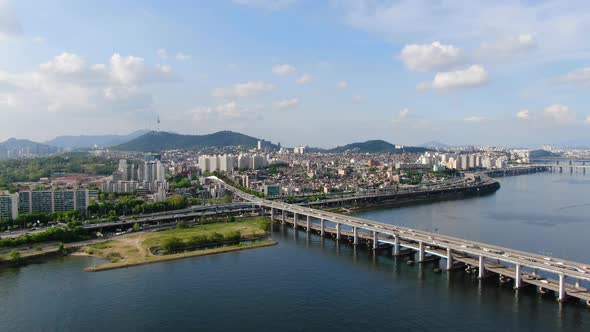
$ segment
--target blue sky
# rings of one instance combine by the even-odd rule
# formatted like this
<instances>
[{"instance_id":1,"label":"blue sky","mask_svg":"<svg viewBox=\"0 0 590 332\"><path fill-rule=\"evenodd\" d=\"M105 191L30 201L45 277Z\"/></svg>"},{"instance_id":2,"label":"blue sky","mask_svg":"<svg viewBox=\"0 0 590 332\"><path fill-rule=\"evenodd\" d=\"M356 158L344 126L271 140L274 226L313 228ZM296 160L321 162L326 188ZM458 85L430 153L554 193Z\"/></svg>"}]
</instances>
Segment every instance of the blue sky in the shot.
<instances>
[{"instance_id":1,"label":"blue sky","mask_svg":"<svg viewBox=\"0 0 590 332\"><path fill-rule=\"evenodd\" d=\"M362 0L355 1L263 0L171 1L0 1L0 141L12 137L46 140L61 135L126 133L138 129L155 129L157 115L161 120L160 129L182 133L201 134L230 129L288 145L332 146L367 139L384 139L397 144L418 144L432 140L453 144L536 146L543 144L590 143L589 89L590 85L590 45L585 37L590 33L590 5L585 1L488 1L416 0L394 1Z\"/></svg>"}]
</instances>

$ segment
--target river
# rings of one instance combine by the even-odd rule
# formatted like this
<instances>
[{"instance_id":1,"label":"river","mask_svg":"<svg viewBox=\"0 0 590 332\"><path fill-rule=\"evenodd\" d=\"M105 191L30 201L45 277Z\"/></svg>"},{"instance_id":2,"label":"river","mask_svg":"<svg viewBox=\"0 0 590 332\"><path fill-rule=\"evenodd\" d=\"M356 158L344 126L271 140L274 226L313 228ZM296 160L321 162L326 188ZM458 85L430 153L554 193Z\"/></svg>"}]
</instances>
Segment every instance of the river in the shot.
<instances>
[{"instance_id":1,"label":"river","mask_svg":"<svg viewBox=\"0 0 590 332\"><path fill-rule=\"evenodd\" d=\"M94 273L81 271L86 266L97 263L93 257L68 257L22 267L0 269L0 331L161 331L165 330L242 331L311 331L338 329L349 331L405 330L433 331L590 331L590 309L580 305L557 303L553 297L541 297L532 289L516 292L491 280L481 282L461 272L435 274L432 264L410 266L387 255L373 255L371 250L338 243L286 227L273 226L272 237L280 243L272 247ZM358 213L362 217L545 254L589 263L588 248L590 228L590 175L546 173L500 178L502 188L493 195Z\"/></svg>"}]
</instances>

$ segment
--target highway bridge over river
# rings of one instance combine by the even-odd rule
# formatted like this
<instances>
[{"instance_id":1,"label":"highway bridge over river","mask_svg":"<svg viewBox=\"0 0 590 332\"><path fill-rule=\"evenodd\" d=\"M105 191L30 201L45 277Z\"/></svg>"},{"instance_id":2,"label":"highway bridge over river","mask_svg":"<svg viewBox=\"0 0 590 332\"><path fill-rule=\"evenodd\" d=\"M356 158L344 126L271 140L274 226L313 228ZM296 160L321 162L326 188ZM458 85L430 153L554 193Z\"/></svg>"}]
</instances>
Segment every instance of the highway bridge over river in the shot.
<instances>
[{"instance_id":1,"label":"highway bridge over river","mask_svg":"<svg viewBox=\"0 0 590 332\"><path fill-rule=\"evenodd\" d=\"M272 219L311 232L316 232L325 237L330 236L337 240L348 240L354 245L365 243L371 245L376 250L384 246L391 248L393 255L416 255L419 263L441 259L446 260L446 269L451 270L460 267L469 272L476 272L479 279L496 275L504 282L511 282L515 289L532 285L537 286L541 293L553 291L560 302L574 297L590 305L590 292L581 285L590 281L590 264L575 262L478 242L369 220L325 211L308 207L263 199L243 192L219 179L214 178L240 199L257 205L263 213L269 214ZM489 183L494 180L486 177L481 183Z\"/></svg>"}]
</instances>

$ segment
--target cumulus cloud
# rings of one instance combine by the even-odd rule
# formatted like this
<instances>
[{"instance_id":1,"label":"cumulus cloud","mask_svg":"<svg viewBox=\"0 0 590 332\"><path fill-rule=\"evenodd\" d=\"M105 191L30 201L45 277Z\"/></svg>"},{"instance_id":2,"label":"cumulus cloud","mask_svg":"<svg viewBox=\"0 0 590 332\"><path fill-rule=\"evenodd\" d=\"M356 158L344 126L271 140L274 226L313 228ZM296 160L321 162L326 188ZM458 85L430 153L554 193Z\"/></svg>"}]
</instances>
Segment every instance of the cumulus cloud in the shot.
<instances>
[{"instance_id":1,"label":"cumulus cloud","mask_svg":"<svg viewBox=\"0 0 590 332\"><path fill-rule=\"evenodd\" d=\"M248 82L236 84L230 87L218 88L213 91L212 94L215 97L248 97L258 95L275 89L275 86L271 84L259 81L251 81Z\"/></svg>"},{"instance_id":2,"label":"cumulus cloud","mask_svg":"<svg viewBox=\"0 0 590 332\"><path fill-rule=\"evenodd\" d=\"M191 59L192 57L191 55L180 52L176 54L176 59L180 61L187 61Z\"/></svg>"},{"instance_id":3,"label":"cumulus cloud","mask_svg":"<svg viewBox=\"0 0 590 332\"><path fill-rule=\"evenodd\" d=\"M283 9L289 6L295 2L295 0L233 0L234 3L241 5L268 10L278 10Z\"/></svg>"},{"instance_id":4,"label":"cumulus cloud","mask_svg":"<svg viewBox=\"0 0 590 332\"><path fill-rule=\"evenodd\" d=\"M79 73L82 69L84 65L83 59L79 56L75 54L65 52L55 57L48 62L44 63L40 65L40 69L44 71L49 72L56 74L70 74Z\"/></svg>"},{"instance_id":5,"label":"cumulus cloud","mask_svg":"<svg viewBox=\"0 0 590 332\"><path fill-rule=\"evenodd\" d=\"M0 0L0 41L6 39L13 38L22 35L22 28L20 23L16 16L10 7L7 0Z\"/></svg>"},{"instance_id":6,"label":"cumulus cloud","mask_svg":"<svg viewBox=\"0 0 590 332\"><path fill-rule=\"evenodd\" d=\"M393 120L391 121L395 124L393 125L399 124L408 120L412 112L407 108L405 108L401 110L396 114L395 113Z\"/></svg>"},{"instance_id":7,"label":"cumulus cloud","mask_svg":"<svg viewBox=\"0 0 590 332\"><path fill-rule=\"evenodd\" d=\"M479 123L483 122L487 120L487 118L479 116L471 116L463 119L464 122L471 123Z\"/></svg>"},{"instance_id":8,"label":"cumulus cloud","mask_svg":"<svg viewBox=\"0 0 590 332\"><path fill-rule=\"evenodd\" d=\"M480 65L474 65L460 70L445 72L437 72L432 82L423 82L418 85L418 90L437 89L445 90L480 86L484 84L488 81L488 74L485 68Z\"/></svg>"},{"instance_id":9,"label":"cumulus cloud","mask_svg":"<svg viewBox=\"0 0 590 332\"><path fill-rule=\"evenodd\" d=\"M313 79L312 75L306 73L306 74L301 75L297 80L297 83L300 84L305 84L310 83Z\"/></svg>"},{"instance_id":10,"label":"cumulus cloud","mask_svg":"<svg viewBox=\"0 0 590 332\"><path fill-rule=\"evenodd\" d=\"M297 69L293 66L288 64L281 64L283 65L279 65L273 66L272 71L274 74L282 76L290 74L295 73Z\"/></svg>"},{"instance_id":11,"label":"cumulus cloud","mask_svg":"<svg viewBox=\"0 0 590 332\"><path fill-rule=\"evenodd\" d=\"M359 95L354 95L352 98L352 100L356 103L360 103L364 101L366 99L363 96Z\"/></svg>"},{"instance_id":12,"label":"cumulus cloud","mask_svg":"<svg viewBox=\"0 0 590 332\"><path fill-rule=\"evenodd\" d=\"M300 104L300 100L297 98L293 98L291 99L283 100L275 102L272 106L276 109L283 109L295 107L299 105Z\"/></svg>"},{"instance_id":13,"label":"cumulus cloud","mask_svg":"<svg viewBox=\"0 0 590 332\"><path fill-rule=\"evenodd\" d=\"M574 83L583 85L590 84L590 67L582 67L584 68L579 68L572 71L562 76L559 80L564 83Z\"/></svg>"},{"instance_id":14,"label":"cumulus cloud","mask_svg":"<svg viewBox=\"0 0 590 332\"><path fill-rule=\"evenodd\" d=\"M506 57L525 53L536 48L537 44L535 38L530 34L521 34L519 35L510 37L492 42L482 43L478 51L481 56L486 57Z\"/></svg>"},{"instance_id":15,"label":"cumulus cloud","mask_svg":"<svg viewBox=\"0 0 590 332\"><path fill-rule=\"evenodd\" d=\"M399 56L400 59L408 69L420 72L426 72L435 70L448 68L462 62L463 60L462 50L452 45L444 45L437 41L436 41L431 44L416 44L406 45L402 50Z\"/></svg>"},{"instance_id":16,"label":"cumulus cloud","mask_svg":"<svg viewBox=\"0 0 590 332\"><path fill-rule=\"evenodd\" d=\"M409 37L415 40L452 40L463 45L474 45L486 41L505 41L501 42L491 42L487 44L495 49L529 49L533 44L525 37L532 36L539 38L539 54L542 60L551 61L557 58L579 57L590 50L587 40L590 24L587 3L583 1L563 1L545 0L535 1L534 5L527 1L486 1L482 0L464 1L398 0L397 1L375 0L335 0L336 8L348 24L359 29L384 36L388 40L407 42ZM523 33L524 39L514 34ZM505 36L516 36L509 39Z\"/></svg>"},{"instance_id":17,"label":"cumulus cloud","mask_svg":"<svg viewBox=\"0 0 590 332\"><path fill-rule=\"evenodd\" d=\"M246 108L241 106L234 101L226 103L211 107L197 107L189 111L195 120L201 121L208 120L233 120L242 117L249 110Z\"/></svg>"},{"instance_id":18,"label":"cumulus cloud","mask_svg":"<svg viewBox=\"0 0 590 332\"><path fill-rule=\"evenodd\" d=\"M125 57L115 53L111 58L109 64L99 64L87 65L83 58L76 54L65 52L44 63L40 64L36 71L21 73L12 73L0 72L0 84L11 90L11 104L20 106L24 110L38 110L44 108L52 112L67 111L104 110L114 109L123 110L145 109L151 106L151 95L141 92L140 86L150 83L168 81L175 76L171 68L166 66L159 66L151 67L146 65L142 58L131 56Z\"/></svg>"},{"instance_id":19,"label":"cumulus cloud","mask_svg":"<svg viewBox=\"0 0 590 332\"><path fill-rule=\"evenodd\" d=\"M156 52L158 56L159 57L163 60L169 59L168 58L169 56L167 50L165 49L158 49Z\"/></svg>"},{"instance_id":20,"label":"cumulus cloud","mask_svg":"<svg viewBox=\"0 0 590 332\"><path fill-rule=\"evenodd\" d=\"M517 111L516 116L518 119L527 120L531 118L531 114L530 114L529 110L522 110L518 112Z\"/></svg>"},{"instance_id":21,"label":"cumulus cloud","mask_svg":"<svg viewBox=\"0 0 590 332\"><path fill-rule=\"evenodd\" d=\"M346 81L340 81L337 83L337 87L341 89L345 89L349 87L349 83Z\"/></svg>"},{"instance_id":22,"label":"cumulus cloud","mask_svg":"<svg viewBox=\"0 0 590 332\"><path fill-rule=\"evenodd\" d=\"M563 125L567 125L572 124L576 122L576 112L565 105L561 104L555 104L546 108L543 113L545 118L558 124Z\"/></svg>"}]
</instances>

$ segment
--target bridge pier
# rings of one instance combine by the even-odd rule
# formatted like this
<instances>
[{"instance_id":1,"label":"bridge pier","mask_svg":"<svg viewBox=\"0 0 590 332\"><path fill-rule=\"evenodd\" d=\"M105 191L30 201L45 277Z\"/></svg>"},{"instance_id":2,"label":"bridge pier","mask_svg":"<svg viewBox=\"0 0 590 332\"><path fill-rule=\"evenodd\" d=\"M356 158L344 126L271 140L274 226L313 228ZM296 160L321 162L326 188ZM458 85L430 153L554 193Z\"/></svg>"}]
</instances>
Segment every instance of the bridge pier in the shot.
<instances>
[{"instance_id":1,"label":"bridge pier","mask_svg":"<svg viewBox=\"0 0 590 332\"><path fill-rule=\"evenodd\" d=\"M450 271L452 269L453 261L452 254L452 250L449 248L447 248L447 260L446 267L447 271Z\"/></svg>"},{"instance_id":2,"label":"bridge pier","mask_svg":"<svg viewBox=\"0 0 590 332\"><path fill-rule=\"evenodd\" d=\"M478 277L479 279L483 279L485 277L485 273L484 258L483 256L479 256L478 271Z\"/></svg>"},{"instance_id":3,"label":"bridge pier","mask_svg":"<svg viewBox=\"0 0 590 332\"><path fill-rule=\"evenodd\" d=\"M336 223L336 240L340 240L341 236L340 229L340 224L338 223Z\"/></svg>"},{"instance_id":4,"label":"bridge pier","mask_svg":"<svg viewBox=\"0 0 590 332\"><path fill-rule=\"evenodd\" d=\"M284 224L286 220L286 211L284 210L282 210L282 218L281 223Z\"/></svg>"},{"instance_id":5,"label":"bridge pier","mask_svg":"<svg viewBox=\"0 0 590 332\"><path fill-rule=\"evenodd\" d=\"M565 276L562 274L560 274L559 277L559 288L558 297L558 301L562 302L565 301Z\"/></svg>"},{"instance_id":6,"label":"bridge pier","mask_svg":"<svg viewBox=\"0 0 590 332\"><path fill-rule=\"evenodd\" d=\"M580 279L576 279L575 282L575 283L574 287L579 288L581 288L580 281Z\"/></svg>"},{"instance_id":7,"label":"bridge pier","mask_svg":"<svg viewBox=\"0 0 590 332\"><path fill-rule=\"evenodd\" d=\"M521 286L521 268L520 264L516 264L515 269L515 274L514 287L515 289L519 289Z\"/></svg>"},{"instance_id":8,"label":"bridge pier","mask_svg":"<svg viewBox=\"0 0 590 332\"><path fill-rule=\"evenodd\" d=\"M296 213L294 213L294 219L293 228L296 229L297 227L298 218L298 214Z\"/></svg>"},{"instance_id":9,"label":"bridge pier","mask_svg":"<svg viewBox=\"0 0 590 332\"><path fill-rule=\"evenodd\" d=\"M323 238L325 234L325 221L324 219L320 219L320 234Z\"/></svg>"},{"instance_id":10,"label":"bridge pier","mask_svg":"<svg viewBox=\"0 0 590 332\"><path fill-rule=\"evenodd\" d=\"M424 246L423 242L419 242L419 258L418 262L420 263L424 262L425 255Z\"/></svg>"},{"instance_id":11,"label":"bridge pier","mask_svg":"<svg viewBox=\"0 0 590 332\"><path fill-rule=\"evenodd\" d=\"M399 237L397 236L395 236L394 241L394 255L398 256L400 253L400 248Z\"/></svg>"},{"instance_id":12,"label":"bridge pier","mask_svg":"<svg viewBox=\"0 0 590 332\"><path fill-rule=\"evenodd\" d=\"M373 250L377 249L378 247L378 242L377 238L378 234L376 231L373 231Z\"/></svg>"},{"instance_id":13,"label":"bridge pier","mask_svg":"<svg viewBox=\"0 0 590 332\"><path fill-rule=\"evenodd\" d=\"M271 208L271 214L270 212L271 217L271 221L274 221L275 217L275 209L273 208Z\"/></svg>"},{"instance_id":14,"label":"bridge pier","mask_svg":"<svg viewBox=\"0 0 590 332\"><path fill-rule=\"evenodd\" d=\"M311 216L308 215L307 217L306 226L306 231L309 233L311 229L310 227L311 221Z\"/></svg>"},{"instance_id":15,"label":"bridge pier","mask_svg":"<svg viewBox=\"0 0 590 332\"><path fill-rule=\"evenodd\" d=\"M353 235L354 233L353 240L353 244L356 245L358 244L358 228L355 226L353 226Z\"/></svg>"}]
</instances>

